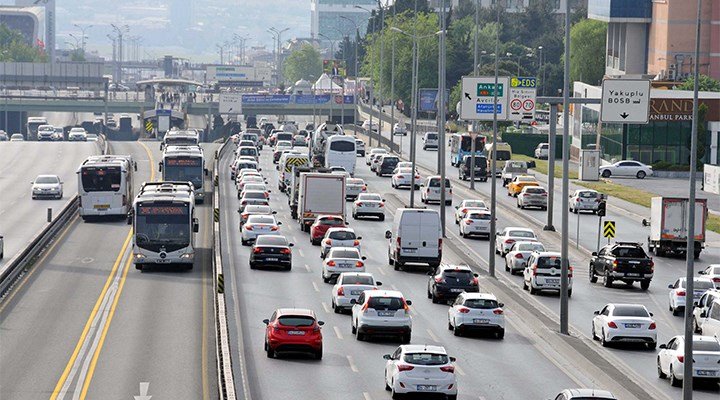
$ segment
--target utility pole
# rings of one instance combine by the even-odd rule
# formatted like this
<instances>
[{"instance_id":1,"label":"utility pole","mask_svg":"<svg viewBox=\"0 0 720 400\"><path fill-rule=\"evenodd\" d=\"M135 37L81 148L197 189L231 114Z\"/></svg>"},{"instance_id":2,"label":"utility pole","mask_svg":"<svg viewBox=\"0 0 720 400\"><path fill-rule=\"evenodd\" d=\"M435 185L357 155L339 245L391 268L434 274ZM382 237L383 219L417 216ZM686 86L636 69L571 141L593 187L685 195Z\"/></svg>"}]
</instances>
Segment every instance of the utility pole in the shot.
<instances>
[{"instance_id":1,"label":"utility pole","mask_svg":"<svg viewBox=\"0 0 720 400\"><path fill-rule=\"evenodd\" d=\"M380 0L377 0L380 13L380 59L379 70L378 95L379 99L378 128L378 143L380 143L380 139L382 136L382 125L383 103L383 71L384 61L383 63L384 55L384 19L385 13L384 6L382 5Z\"/></svg>"},{"instance_id":2,"label":"utility pole","mask_svg":"<svg viewBox=\"0 0 720 400\"><path fill-rule=\"evenodd\" d=\"M474 50L473 75L478 77L478 66L479 62L478 57L478 37L479 31L478 33L479 17L479 0L475 0L475 5L474 24L473 28L474 34L474 45L473 43Z\"/></svg>"},{"instance_id":3,"label":"utility pole","mask_svg":"<svg viewBox=\"0 0 720 400\"><path fill-rule=\"evenodd\" d=\"M565 335L569 334L569 298L568 294L569 286L569 260L568 256L569 224L569 216L567 211L569 203L569 147L569 127L570 85L570 24L571 20L570 9L570 2L566 0L565 17L564 70L563 101L563 134L562 157L563 170L562 189L562 196L561 249L561 279L560 302L560 332Z\"/></svg>"},{"instance_id":4,"label":"utility pole","mask_svg":"<svg viewBox=\"0 0 720 400\"><path fill-rule=\"evenodd\" d=\"M394 142L395 110L395 49L395 40L394 35L392 40L391 55L391 92L390 96L391 110L391 123L390 128L391 150L394 146ZM393 2L393 22L395 21L396 11L395 2ZM400 147L399 154L402 154L402 148ZM414 174L414 170L412 173Z\"/></svg>"},{"instance_id":5,"label":"utility pole","mask_svg":"<svg viewBox=\"0 0 720 400\"><path fill-rule=\"evenodd\" d=\"M441 0L440 23L439 50L439 65L438 88L438 123L439 141L438 150L440 182L440 212L442 232L442 236L445 237L446 217L445 206L446 208L446 177L445 164L446 142L445 115L445 83L446 79L445 68L445 48L446 28L445 24L446 20L446 0Z\"/></svg>"},{"instance_id":6,"label":"utility pole","mask_svg":"<svg viewBox=\"0 0 720 400\"><path fill-rule=\"evenodd\" d=\"M501 4L497 4L495 48L494 81L493 110L493 141L490 172L491 176L491 218L490 227L488 268L490 277L495 277L495 259L494 246L496 234L496 204L497 200L496 175L496 169L498 129L497 109L498 93L499 54L499 33Z\"/></svg>"}]
</instances>

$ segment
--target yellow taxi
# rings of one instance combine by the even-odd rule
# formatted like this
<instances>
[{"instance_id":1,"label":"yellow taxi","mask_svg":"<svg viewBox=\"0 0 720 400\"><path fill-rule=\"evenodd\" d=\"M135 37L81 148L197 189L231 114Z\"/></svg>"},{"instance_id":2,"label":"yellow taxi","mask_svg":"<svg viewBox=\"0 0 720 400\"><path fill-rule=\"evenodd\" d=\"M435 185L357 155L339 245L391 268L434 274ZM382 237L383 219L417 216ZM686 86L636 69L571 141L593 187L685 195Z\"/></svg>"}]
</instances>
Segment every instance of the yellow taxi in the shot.
<instances>
[{"instance_id":1,"label":"yellow taxi","mask_svg":"<svg viewBox=\"0 0 720 400\"><path fill-rule=\"evenodd\" d=\"M540 186L534 176L530 175L520 175L514 177L512 181L507 185L508 192L508 196L516 197L521 192L524 187L529 186Z\"/></svg>"}]
</instances>

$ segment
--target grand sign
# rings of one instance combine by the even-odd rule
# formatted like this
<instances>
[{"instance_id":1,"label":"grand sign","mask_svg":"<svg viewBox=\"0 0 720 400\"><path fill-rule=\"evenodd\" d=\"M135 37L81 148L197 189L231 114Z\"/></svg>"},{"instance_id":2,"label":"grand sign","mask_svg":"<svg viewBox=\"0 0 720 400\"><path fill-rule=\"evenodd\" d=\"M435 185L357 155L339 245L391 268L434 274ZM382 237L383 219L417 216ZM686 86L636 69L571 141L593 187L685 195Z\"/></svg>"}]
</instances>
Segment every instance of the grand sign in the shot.
<instances>
[{"instance_id":1,"label":"grand sign","mask_svg":"<svg viewBox=\"0 0 720 400\"><path fill-rule=\"evenodd\" d=\"M693 103L692 99L651 98L650 103L650 121L664 121L668 122L683 121L692 121L693 107ZM717 120L719 116L720 104L719 100L707 100L701 99L699 103L708 105L708 112L706 120L711 121Z\"/></svg>"}]
</instances>

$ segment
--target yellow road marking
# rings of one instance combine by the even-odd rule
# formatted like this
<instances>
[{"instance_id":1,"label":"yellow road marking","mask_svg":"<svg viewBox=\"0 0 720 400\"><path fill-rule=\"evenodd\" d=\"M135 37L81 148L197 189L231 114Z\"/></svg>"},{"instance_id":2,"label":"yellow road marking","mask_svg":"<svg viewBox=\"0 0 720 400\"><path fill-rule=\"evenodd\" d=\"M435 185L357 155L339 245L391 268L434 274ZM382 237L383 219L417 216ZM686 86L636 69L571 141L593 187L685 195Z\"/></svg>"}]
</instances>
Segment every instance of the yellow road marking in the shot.
<instances>
[{"instance_id":1,"label":"yellow road marking","mask_svg":"<svg viewBox=\"0 0 720 400\"><path fill-rule=\"evenodd\" d=\"M115 297L99 340L97 348L94 353L87 373L84 382L79 399L84 400L86 396L96 366L97 360L100 354L115 311L121 295L129 268L130 264L132 263L133 257L129 255L125 264Z\"/></svg>"},{"instance_id":2,"label":"yellow road marking","mask_svg":"<svg viewBox=\"0 0 720 400\"><path fill-rule=\"evenodd\" d=\"M132 236L132 230L130 230L119 253L111 271L101 292L94 306L73 352L61 376L56 385L50 398L50 400L56 400L75 361L89 331L93 320L94 320L101 304L117 270ZM133 258L129 257L129 261Z\"/></svg>"},{"instance_id":3,"label":"yellow road marking","mask_svg":"<svg viewBox=\"0 0 720 400\"><path fill-rule=\"evenodd\" d=\"M155 166L154 159L152 155L151 151L142 141L138 141L138 142L144 149L148 157L150 165L150 181L155 181Z\"/></svg>"}]
</instances>

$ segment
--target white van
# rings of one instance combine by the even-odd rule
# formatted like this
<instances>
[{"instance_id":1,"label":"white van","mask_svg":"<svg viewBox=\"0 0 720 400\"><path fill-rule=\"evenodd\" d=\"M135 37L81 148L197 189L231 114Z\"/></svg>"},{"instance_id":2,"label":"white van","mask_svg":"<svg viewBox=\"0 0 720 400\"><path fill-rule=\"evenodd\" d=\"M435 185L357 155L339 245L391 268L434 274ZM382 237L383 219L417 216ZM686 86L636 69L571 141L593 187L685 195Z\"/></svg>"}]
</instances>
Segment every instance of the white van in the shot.
<instances>
[{"instance_id":1,"label":"white van","mask_svg":"<svg viewBox=\"0 0 720 400\"><path fill-rule=\"evenodd\" d=\"M290 183L293 172L293 167L310 167L311 165L309 157L307 154L297 154L285 152L280 158L278 165L278 186L279 190L284 192Z\"/></svg>"},{"instance_id":2,"label":"white van","mask_svg":"<svg viewBox=\"0 0 720 400\"><path fill-rule=\"evenodd\" d=\"M392 231L386 231L385 235L388 240L388 252L389 264L394 266L395 270L400 270L407 263L417 263L428 264L433 270L442 262L442 236L440 216L437 210L427 209L401 208L396 211Z\"/></svg>"},{"instance_id":3,"label":"white van","mask_svg":"<svg viewBox=\"0 0 720 400\"><path fill-rule=\"evenodd\" d=\"M703 336L709 336L717 338L715 339L720 339L720 299L715 299L712 304L707 311L703 311L701 317L705 319L702 325L701 331Z\"/></svg>"},{"instance_id":4,"label":"white van","mask_svg":"<svg viewBox=\"0 0 720 400\"><path fill-rule=\"evenodd\" d=\"M354 175L355 167L357 156L355 139L353 136L339 135L329 136L327 140L327 145L325 153L325 168L338 167L343 167L350 175Z\"/></svg>"}]
</instances>

